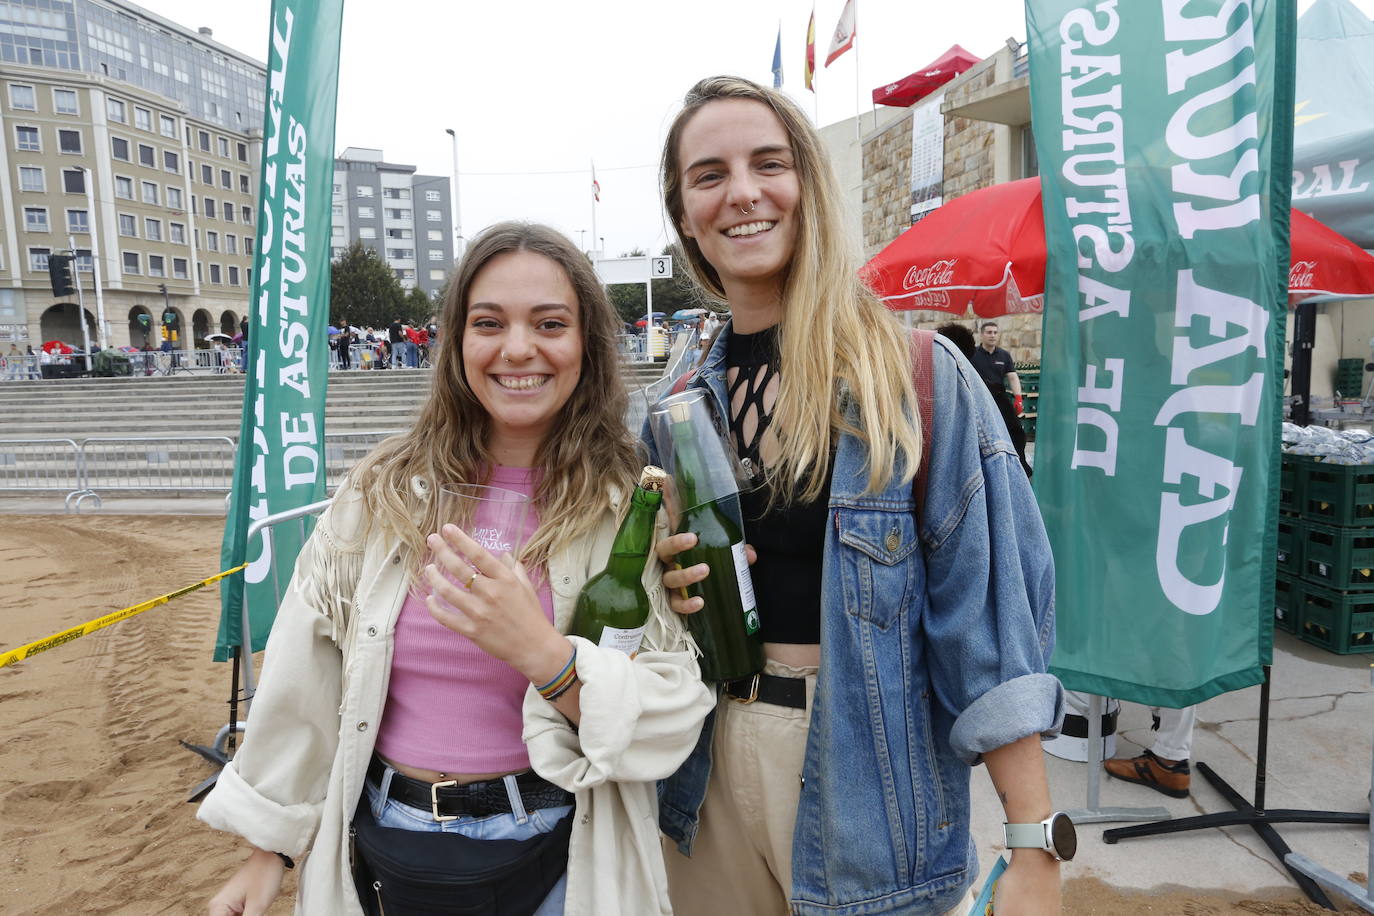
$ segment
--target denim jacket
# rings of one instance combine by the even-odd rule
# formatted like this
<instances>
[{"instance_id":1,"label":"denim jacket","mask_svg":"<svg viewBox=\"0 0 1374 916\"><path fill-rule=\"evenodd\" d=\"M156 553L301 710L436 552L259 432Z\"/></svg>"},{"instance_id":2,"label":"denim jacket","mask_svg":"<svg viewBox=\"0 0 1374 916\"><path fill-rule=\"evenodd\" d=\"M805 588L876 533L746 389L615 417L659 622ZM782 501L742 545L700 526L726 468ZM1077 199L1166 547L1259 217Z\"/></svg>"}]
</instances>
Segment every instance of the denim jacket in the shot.
<instances>
[{"instance_id":1,"label":"denim jacket","mask_svg":"<svg viewBox=\"0 0 1374 916\"><path fill-rule=\"evenodd\" d=\"M858 438L842 435L834 460L822 573L821 656L793 843L791 912L800 916L868 916L886 913L942 913L954 906L978 874L970 831L970 769L984 753L1032 734L1055 735L1063 718L1063 691L1057 679L1045 671L1054 643L1054 579L1051 553L1034 498L990 395L971 365L941 336L933 352L933 415L926 496L918 525L912 484L894 481L880 492L866 494L866 450ZM692 754L675 775L660 783L660 827L689 856L711 769L712 714ZM709 389L724 418L726 328L689 385Z\"/></svg>"}]
</instances>

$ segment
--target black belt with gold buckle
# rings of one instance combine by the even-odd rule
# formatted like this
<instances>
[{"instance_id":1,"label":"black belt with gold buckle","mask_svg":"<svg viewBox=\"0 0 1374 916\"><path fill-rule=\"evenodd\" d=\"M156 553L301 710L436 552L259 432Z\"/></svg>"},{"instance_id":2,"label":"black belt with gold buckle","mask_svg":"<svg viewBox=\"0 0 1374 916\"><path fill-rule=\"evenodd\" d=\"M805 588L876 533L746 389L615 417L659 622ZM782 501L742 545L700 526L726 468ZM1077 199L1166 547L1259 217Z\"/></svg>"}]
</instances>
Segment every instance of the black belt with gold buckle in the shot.
<instances>
[{"instance_id":1,"label":"black belt with gold buckle","mask_svg":"<svg viewBox=\"0 0 1374 916\"><path fill-rule=\"evenodd\" d=\"M502 778L460 785L455 781L430 783L412 778L398 772L392 778L387 796L414 808L430 811L437 822L453 820L461 816L482 817L511 812L511 804ZM573 795L529 771L515 777L524 808L530 810L557 807L573 803ZM384 766L375 755L368 768L368 778L380 788Z\"/></svg>"},{"instance_id":2,"label":"black belt with gold buckle","mask_svg":"<svg viewBox=\"0 0 1374 916\"><path fill-rule=\"evenodd\" d=\"M756 702L761 702L789 708L806 709L805 679L763 674L757 674L750 677L724 682L723 687L725 694L733 700L747 705Z\"/></svg>"}]
</instances>

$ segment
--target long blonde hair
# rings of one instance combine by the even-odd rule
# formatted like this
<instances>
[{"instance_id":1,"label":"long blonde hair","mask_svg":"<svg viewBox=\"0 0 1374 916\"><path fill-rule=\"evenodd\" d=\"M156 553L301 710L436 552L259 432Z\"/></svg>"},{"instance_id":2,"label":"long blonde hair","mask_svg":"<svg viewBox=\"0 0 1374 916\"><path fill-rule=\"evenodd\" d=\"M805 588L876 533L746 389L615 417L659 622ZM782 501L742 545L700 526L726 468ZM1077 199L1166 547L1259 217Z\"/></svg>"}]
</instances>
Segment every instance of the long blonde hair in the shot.
<instances>
[{"instance_id":1,"label":"long blonde hair","mask_svg":"<svg viewBox=\"0 0 1374 916\"><path fill-rule=\"evenodd\" d=\"M790 139L800 184L795 245L783 285L780 331L780 388L770 426L779 440L781 456L767 472L775 493L809 502L821 498L834 435L847 431L867 443L868 492L876 492L894 479L911 480L921 457L921 436L911 373L910 339L893 316L857 278L857 266L848 244L839 189L823 141L802 112L783 94L738 77L718 76L701 80L689 90L665 140L661 169L663 199L692 277L708 293L723 301L727 297L719 276L694 239L683 235L684 208L679 159L680 138L689 120L711 101L742 98L763 104L777 116ZM841 392L847 392L858 408L859 426L848 423L841 408Z\"/></svg>"},{"instance_id":2,"label":"long blonde hair","mask_svg":"<svg viewBox=\"0 0 1374 916\"><path fill-rule=\"evenodd\" d=\"M360 488L371 517L401 538L417 563L424 554L424 536L438 528L437 498L422 500L412 491L411 480L417 476L429 484L431 495L444 483L485 483L495 463L488 447L490 419L465 377L462 349L471 288L477 275L496 255L523 250L545 256L561 267L577 295L583 350L579 381L536 454L535 464L544 471L534 499L541 517L537 532L523 550L520 559L529 566L545 564L552 550L590 531L609 502L608 483L632 486L638 461L635 443L623 421L629 401L621 378L616 336L620 323L588 259L557 231L535 223L505 222L488 228L472 242L451 280L441 313L441 329L430 393L411 430L385 440L353 470L349 479Z\"/></svg>"}]
</instances>

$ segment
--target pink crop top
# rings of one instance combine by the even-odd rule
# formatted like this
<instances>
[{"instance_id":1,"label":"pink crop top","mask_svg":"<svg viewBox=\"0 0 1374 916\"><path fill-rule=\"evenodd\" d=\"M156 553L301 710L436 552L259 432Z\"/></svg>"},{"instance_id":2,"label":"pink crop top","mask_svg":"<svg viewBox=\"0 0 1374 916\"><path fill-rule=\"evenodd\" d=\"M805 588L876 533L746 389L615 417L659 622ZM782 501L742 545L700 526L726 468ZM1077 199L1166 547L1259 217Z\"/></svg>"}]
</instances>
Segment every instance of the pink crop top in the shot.
<instances>
[{"instance_id":1,"label":"pink crop top","mask_svg":"<svg viewBox=\"0 0 1374 916\"><path fill-rule=\"evenodd\" d=\"M405 600L396 624L388 696L375 750L395 763L453 774L503 773L529 769L529 757L522 740L522 705L529 681L508 665L488 655L467 638L443 626L429 614L423 595L412 590ZM497 467L490 484L533 496L542 472L537 469ZM553 620L552 594L543 569L530 571L546 618ZM527 523L526 541L535 530L539 521L532 514Z\"/></svg>"}]
</instances>

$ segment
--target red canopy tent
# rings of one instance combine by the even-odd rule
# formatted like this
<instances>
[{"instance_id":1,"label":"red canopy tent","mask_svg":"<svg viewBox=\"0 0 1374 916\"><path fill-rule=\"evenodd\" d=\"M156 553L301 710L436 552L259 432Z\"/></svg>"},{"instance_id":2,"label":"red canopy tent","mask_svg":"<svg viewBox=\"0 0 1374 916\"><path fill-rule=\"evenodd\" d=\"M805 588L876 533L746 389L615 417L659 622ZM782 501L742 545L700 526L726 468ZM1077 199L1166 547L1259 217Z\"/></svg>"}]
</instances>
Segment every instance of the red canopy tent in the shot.
<instances>
[{"instance_id":1,"label":"red canopy tent","mask_svg":"<svg viewBox=\"0 0 1374 916\"><path fill-rule=\"evenodd\" d=\"M1039 178L1027 178L978 190L947 202L900 235L865 266L861 276L889 307L896 310L929 309L963 314L969 306L981 317L1042 310L1047 255ZM1374 295L1374 258L1352 242L1298 210L1291 211L1290 305L1314 296L1330 295L1354 298Z\"/></svg>"},{"instance_id":2,"label":"red canopy tent","mask_svg":"<svg viewBox=\"0 0 1374 916\"><path fill-rule=\"evenodd\" d=\"M897 107L908 107L982 60L956 44L934 61L905 78L872 90L873 103Z\"/></svg>"}]
</instances>

